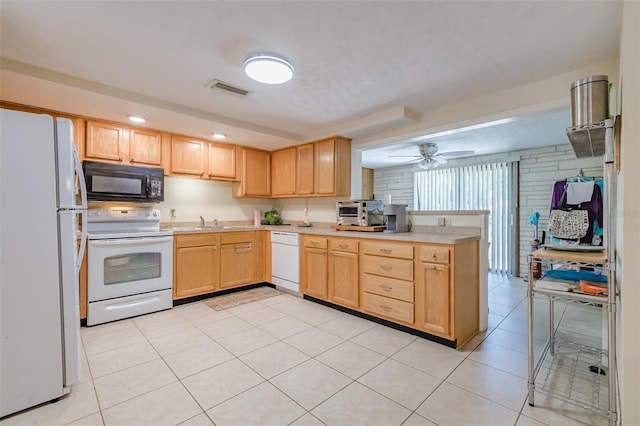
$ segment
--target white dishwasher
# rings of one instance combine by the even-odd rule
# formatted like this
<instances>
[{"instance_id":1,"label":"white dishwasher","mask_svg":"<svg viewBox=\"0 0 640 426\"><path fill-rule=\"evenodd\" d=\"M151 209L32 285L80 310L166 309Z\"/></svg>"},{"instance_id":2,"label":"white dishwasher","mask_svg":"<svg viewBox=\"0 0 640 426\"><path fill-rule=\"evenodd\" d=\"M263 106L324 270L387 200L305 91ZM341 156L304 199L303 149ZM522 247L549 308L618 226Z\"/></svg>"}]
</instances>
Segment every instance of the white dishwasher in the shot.
<instances>
[{"instance_id":1,"label":"white dishwasher","mask_svg":"<svg viewBox=\"0 0 640 426\"><path fill-rule=\"evenodd\" d=\"M299 234L290 232L271 231L272 256L272 283L279 287L299 293Z\"/></svg>"}]
</instances>

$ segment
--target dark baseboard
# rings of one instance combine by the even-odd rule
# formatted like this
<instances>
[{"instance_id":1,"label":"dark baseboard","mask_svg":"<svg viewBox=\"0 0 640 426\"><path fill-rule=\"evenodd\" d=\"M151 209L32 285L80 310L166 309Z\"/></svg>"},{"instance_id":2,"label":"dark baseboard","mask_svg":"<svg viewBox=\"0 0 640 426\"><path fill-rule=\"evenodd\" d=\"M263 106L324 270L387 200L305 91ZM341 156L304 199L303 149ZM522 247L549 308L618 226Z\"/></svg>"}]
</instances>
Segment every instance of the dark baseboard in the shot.
<instances>
[{"instance_id":1,"label":"dark baseboard","mask_svg":"<svg viewBox=\"0 0 640 426\"><path fill-rule=\"evenodd\" d=\"M391 328L424 338L425 339L441 344L455 349L457 346L457 340L450 340L437 336L396 323L361 312L357 311L319 299L304 294L304 299L309 300L322 305L362 318L387 326Z\"/></svg>"},{"instance_id":2,"label":"dark baseboard","mask_svg":"<svg viewBox=\"0 0 640 426\"><path fill-rule=\"evenodd\" d=\"M275 285L267 282L252 284L240 287L222 290L205 294L199 295L173 301L173 306L175 307L181 305L199 301L201 300L242 291L248 290L260 287L266 287L264 286L275 288Z\"/></svg>"}]
</instances>

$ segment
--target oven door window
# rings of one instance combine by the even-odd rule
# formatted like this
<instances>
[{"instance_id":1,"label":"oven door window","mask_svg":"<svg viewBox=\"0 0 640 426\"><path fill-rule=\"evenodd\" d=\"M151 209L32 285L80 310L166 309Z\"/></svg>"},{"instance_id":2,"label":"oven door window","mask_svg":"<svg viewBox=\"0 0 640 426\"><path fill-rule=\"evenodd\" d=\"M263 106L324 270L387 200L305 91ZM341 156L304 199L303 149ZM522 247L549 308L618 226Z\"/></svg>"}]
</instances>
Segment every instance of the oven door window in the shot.
<instances>
[{"instance_id":1,"label":"oven door window","mask_svg":"<svg viewBox=\"0 0 640 426\"><path fill-rule=\"evenodd\" d=\"M135 253L108 257L104 259L104 284L109 285L159 278L162 274L161 266L162 264L161 253L147 252Z\"/></svg>"},{"instance_id":2,"label":"oven door window","mask_svg":"<svg viewBox=\"0 0 640 426\"><path fill-rule=\"evenodd\" d=\"M89 240L88 247L88 261L87 276L88 286L87 295L89 302L105 300L112 298L139 294L158 290L171 289L173 278L173 238L169 236L155 238L145 238Z\"/></svg>"},{"instance_id":3,"label":"oven door window","mask_svg":"<svg viewBox=\"0 0 640 426\"><path fill-rule=\"evenodd\" d=\"M339 207L339 216L342 217L358 217L358 207Z\"/></svg>"}]
</instances>

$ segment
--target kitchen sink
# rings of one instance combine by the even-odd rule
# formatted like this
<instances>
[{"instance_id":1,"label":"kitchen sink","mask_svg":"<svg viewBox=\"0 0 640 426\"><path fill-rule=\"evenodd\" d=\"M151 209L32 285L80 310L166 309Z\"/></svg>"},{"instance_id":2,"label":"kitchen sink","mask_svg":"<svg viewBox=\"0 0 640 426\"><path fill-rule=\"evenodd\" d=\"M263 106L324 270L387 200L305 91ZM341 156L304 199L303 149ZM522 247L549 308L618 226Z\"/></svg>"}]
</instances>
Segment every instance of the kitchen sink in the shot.
<instances>
[{"instance_id":1,"label":"kitchen sink","mask_svg":"<svg viewBox=\"0 0 640 426\"><path fill-rule=\"evenodd\" d=\"M205 230L210 231L220 230L237 229L245 229L254 228L253 226L233 225L228 226L192 226L176 227L170 228L174 231L201 231Z\"/></svg>"}]
</instances>

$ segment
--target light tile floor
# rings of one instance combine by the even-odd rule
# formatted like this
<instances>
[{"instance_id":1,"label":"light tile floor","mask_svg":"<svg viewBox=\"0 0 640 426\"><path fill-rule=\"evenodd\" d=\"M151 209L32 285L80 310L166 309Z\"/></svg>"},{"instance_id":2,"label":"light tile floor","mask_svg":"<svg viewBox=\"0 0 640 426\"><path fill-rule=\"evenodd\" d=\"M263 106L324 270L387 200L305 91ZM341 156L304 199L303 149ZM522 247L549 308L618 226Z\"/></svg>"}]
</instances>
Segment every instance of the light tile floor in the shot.
<instances>
[{"instance_id":1,"label":"light tile floor","mask_svg":"<svg viewBox=\"0 0 640 426\"><path fill-rule=\"evenodd\" d=\"M73 387L71 394L55 403L46 404L2 420L2 425L193 425L384 425L538 425L607 424L606 418L539 394L534 408L527 405L527 327L526 284L521 279L489 275L489 328L459 351L286 294L216 312L200 302L157 313L82 330L83 353L82 381ZM602 327L599 310L557 304L555 317L562 330L589 342L599 342ZM536 303L536 349L540 351L548 334L546 303Z\"/></svg>"}]
</instances>

